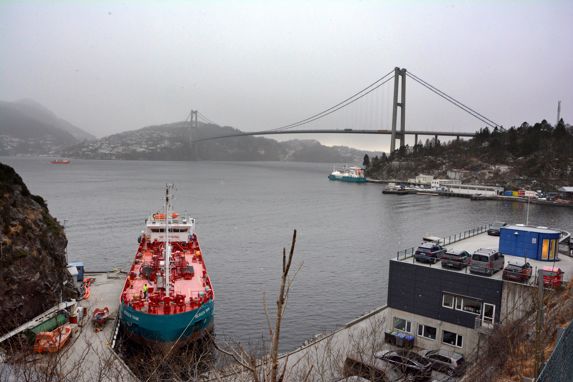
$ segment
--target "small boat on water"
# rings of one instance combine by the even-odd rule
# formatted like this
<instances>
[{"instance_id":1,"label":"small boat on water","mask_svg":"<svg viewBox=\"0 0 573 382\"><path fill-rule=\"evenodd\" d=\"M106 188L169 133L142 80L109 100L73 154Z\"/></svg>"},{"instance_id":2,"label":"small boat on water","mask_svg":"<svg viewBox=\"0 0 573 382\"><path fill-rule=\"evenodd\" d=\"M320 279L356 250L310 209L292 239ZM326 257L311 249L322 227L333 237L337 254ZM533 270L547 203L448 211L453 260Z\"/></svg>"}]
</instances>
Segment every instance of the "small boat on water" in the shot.
<instances>
[{"instance_id":1,"label":"small boat on water","mask_svg":"<svg viewBox=\"0 0 573 382\"><path fill-rule=\"evenodd\" d=\"M365 183L368 181L365 177L364 170L359 167L349 167L345 166L343 169L335 170L327 177L331 180L335 180L347 182L358 183Z\"/></svg>"},{"instance_id":2,"label":"small boat on water","mask_svg":"<svg viewBox=\"0 0 573 382\"><path fill-rule=\"evenodd\" d=\"M66 159L55 159L57 160L53 160L49 163L54 164L69 164L70 162L70 160Z\"/></svg>"},{"instance_id":3,"label":"small boat on water","mask_svg":"<svg viewBox=\"0 0 573 382\"><path fill-rule=\"evenodd\" d=\"M72 328L68 323L57 328L50 332L41 332L37 334L35 340L33 350L37 353L42 353L47 352L52 353L57 352L68 342L70 338L72 333Z\"/></svg>"},{"instance_id":4,"label":"small boat on water","mask_svg":"<svg viewBox=\"0 0 573 382\"><path fill-rule=\"evenodd\" d=\"M164 212L152 214L146 221L145 229L138 239L139 245L132 265L121 294L119 318L122 326L130 339L140 343L151 344L168 343L181 345L200 338L214 328L214 293L195 231L195 219L181 216L171 209L171 200L172 184L166 187L165 208Z\"/></svg>"}]
</instances>

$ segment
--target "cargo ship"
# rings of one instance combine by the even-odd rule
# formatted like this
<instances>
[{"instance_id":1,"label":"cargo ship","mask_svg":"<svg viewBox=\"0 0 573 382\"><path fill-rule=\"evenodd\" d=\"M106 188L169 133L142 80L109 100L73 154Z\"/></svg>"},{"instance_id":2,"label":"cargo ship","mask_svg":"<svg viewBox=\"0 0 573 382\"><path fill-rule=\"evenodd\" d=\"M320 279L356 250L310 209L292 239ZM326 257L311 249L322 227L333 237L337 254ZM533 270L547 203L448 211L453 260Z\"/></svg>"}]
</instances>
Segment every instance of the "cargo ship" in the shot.
<instances>
[{"instance_id":1,"label":"cargo ship","mask_svg":"<svg viewBox=\"0 0 573 382\"><path fill-rule=\"evenodd\" d=\"M368 181L365 177L363 168L358 167L345 167L340 170L335 170L327 177L331 180L335 180L347 182L358 183L364 183Z\"/></svg>"},{"instance_id":2,"label":"cargo ship","mask_svg":"<svg viewBox=\"0 0 573 382\"><path fill-rule=\"evenodd\" d=\"M139 244L134 260L127 277L120 298L120 316L121 325L128 338L136 342L150 344L168 343L182 345L200 338L214 329L214 290L207 271L203 255L195 231L195 219L181 216L171 209L172 185L168 185L166 189L165 207L162 212L154 213L146 219L145 228L138 239Z\"/></svg>"}]
</instances>

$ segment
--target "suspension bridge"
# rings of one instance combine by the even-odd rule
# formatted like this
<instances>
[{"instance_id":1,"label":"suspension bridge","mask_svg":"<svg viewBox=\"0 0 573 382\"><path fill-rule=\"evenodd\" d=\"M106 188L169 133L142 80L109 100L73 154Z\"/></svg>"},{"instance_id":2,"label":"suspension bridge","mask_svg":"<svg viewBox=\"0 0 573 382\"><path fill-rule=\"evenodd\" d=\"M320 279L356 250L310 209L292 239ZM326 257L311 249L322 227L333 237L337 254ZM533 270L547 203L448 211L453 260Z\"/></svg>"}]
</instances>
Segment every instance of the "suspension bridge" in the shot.
<instances>
[{"instance_id":1,"label":"suspension bridge","mask_svg":"<svg viewBox=\"0 0 573 382\"><path fill-rule=\"evenodd\" d=\"M405 146L405 139L407 135L414 136L414 145L420 143L419 136L432 136L437 143L439 137L472 137L476 133L464 131L435 131L428 129L412 130L406 129L406 79L408 78L450 103L490 128L502 127L497 123L419 77L403 68L396 67L374 82L340 102L320 112L298 121L271 129L218 136L199 139L192 141L193 143L234 137L291 134L367 134L390 135L390 153L396 149L398 140L400 149ZM300 129L300 127L314 124L346 108L367 96L391 81L394 83L392 101L391 126L379 129L346 128L340 129L325 128ZM191 130L198 127L199 118L206 124L216 124L196 110L192 110L188 116L191 123Z\"/></svg>"}]
</instances>

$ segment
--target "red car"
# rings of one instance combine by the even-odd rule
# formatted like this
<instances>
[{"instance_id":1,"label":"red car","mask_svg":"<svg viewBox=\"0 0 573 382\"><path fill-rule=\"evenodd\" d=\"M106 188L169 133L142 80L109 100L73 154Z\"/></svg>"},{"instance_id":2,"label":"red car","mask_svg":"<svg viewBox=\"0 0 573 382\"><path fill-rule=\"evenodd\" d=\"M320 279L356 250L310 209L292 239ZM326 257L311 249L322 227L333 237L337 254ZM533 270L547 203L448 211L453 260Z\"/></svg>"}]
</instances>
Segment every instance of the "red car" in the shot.
<instances>
[{"instance_id":1,"label":"red car","mask_svg":"<svg viewBox=\"0 0 573 382\"><path fill-rule=\"evenodd\" d=\"M557 288L561 286L563 281L563 272L560 268L556 267L543 267L543 282L545 287Z\"/></svg>"},{"instance_id":2,"label":"red car","mask_svg":"<svg viewBox=\"0 0 573 382\"><path fill-rule=\"evenodd\" d=\"M502 279L506 280L518 282L528 282L532 274L532 266L527 262L523 264L516 264L510 263L504 268Z\"/></svg>"}]
</instances>

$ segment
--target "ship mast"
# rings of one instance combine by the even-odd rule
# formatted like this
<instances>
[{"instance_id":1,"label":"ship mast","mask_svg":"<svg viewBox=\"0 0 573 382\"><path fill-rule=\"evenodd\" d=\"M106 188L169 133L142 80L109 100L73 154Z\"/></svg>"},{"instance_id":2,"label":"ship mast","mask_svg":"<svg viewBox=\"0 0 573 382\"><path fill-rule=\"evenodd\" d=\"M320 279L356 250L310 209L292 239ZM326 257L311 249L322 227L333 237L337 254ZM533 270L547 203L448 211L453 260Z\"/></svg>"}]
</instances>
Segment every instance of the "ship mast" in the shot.
<instances>
[{"instance_id":1,"label":"ship mast","mask_svg":"<svg viewBox=\"0 0 573 382\"><path fill-rule=\"evenodd\" d=\"M170 295L170 268L171 246L169 240L169 211L171 207L170 195L170 191L174 185L170 184L167 184L166 187L165 212L165 246L164 255L165 259L164 263L165 265L165 295L168 296Z\"/></svg>"}]
</instances>

